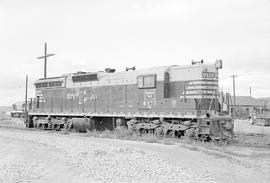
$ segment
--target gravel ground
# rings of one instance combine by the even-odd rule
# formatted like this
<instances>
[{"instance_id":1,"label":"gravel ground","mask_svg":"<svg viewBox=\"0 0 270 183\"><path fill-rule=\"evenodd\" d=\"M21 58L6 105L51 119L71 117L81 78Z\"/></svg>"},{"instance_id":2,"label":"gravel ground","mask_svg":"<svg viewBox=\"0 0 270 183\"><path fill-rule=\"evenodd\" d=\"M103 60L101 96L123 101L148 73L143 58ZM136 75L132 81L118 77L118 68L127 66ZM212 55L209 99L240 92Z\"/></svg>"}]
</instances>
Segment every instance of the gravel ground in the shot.
<instances>
[{"instance_id":1,"label":"gravel ground","mask_svg":"<svg viewBox=\"0 0 270 183\"><path fill-rule=\"evenodd\" d=\"M42 161L38 158L33 160L31 158L14 162L16 159L13 155L6 158L0 158L0 182L39 182L44 181L44 170L47 170L49 165L46 159L57 159L60 153L65 159L65 164L71 167L76 167L81 168L82 171L76 176L80 178L80 182L147 182L181 182L185 183L206 182L216 182L210 177L203 177L195 174L192 170L186 169L174 164L171 162L163 159L155 153L143 151L143 150L125 145L115 144L107 144L96 142L94 138L83 137L75 135L67 135L37 131L4 130L0 128L0 139L2 139L2 146L5 141L10 141L16 145L15 142L19 143L32 144L31 146L39 146L38 150L44 148L40 153L44 153L43 151L48 151L49 155L45 155ZM79 182L71 179L62 180L54 179L58 182ZM14 156L20 156L20 152L13 152ZM5 151L9 153L9 149Z\"/></svg>"},{"instance_id":2,"label":"gravel ground","mask_svg":"<svg viewBox=\"0 0 270 183\"><path fill-rule=\"evenodd\" d=\"M0 183L12 182L78 182L82 183L87 182L220 182L224 183L231 182L269 182L270 178L269 174L270 162L268 149L241 147L234 146L222 147L213 147L177 145L152 144L141 142L87 137L81 134L72 134L66 135L49 131L29 130L22 127L20 121L16 121L11 124L7 122L0 124L4 128L0 128ZM263 138L269 137L270 132L270 128L266 127L251 125L246 120L235 120L235 132L242 135L257 134L264 134ZM255 138L254 135L249 138Z\"/></svg>"}]
</instances>

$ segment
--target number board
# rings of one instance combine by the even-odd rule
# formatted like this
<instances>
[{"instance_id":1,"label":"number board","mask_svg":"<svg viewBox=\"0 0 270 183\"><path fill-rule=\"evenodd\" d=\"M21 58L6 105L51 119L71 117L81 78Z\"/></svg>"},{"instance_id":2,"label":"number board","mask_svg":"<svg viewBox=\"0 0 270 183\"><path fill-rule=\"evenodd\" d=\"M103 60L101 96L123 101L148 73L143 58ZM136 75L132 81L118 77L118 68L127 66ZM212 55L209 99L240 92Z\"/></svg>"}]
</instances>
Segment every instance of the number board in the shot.
<instances>
[{"instance_id":1,"label":"number board","mask_svg":"<svg viewBox=\"0 0 270 183\"><path fill-rule=\"evenodd\" d=\"M151 107L155 106L156 102L156 93L155 89L148 89L144 91L144 100L143 105L148 108L153 108Z\"/></svg>"},{"instance_id":2,"label":"number board","mask_svg":"<svg viewBox=\"0 0 270 183\"><path fill-rule=\"evenodd\" d=\"M203 72L202 75L203 78L215 78L216 77L216 73L212 72Z\"/></svg>"}]
</instances>

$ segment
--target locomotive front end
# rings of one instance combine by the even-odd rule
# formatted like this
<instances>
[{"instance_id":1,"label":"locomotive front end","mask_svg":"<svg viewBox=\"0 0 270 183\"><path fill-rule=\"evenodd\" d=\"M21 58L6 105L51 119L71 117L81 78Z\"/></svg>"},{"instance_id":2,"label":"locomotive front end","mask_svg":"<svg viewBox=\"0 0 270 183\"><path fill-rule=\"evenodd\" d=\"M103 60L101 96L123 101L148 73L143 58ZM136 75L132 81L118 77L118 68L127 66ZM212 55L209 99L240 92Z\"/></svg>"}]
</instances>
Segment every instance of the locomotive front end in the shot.
<instances>
[{"instance_id":1,"label":"locomotive front end","mask_svg":"<svg viewBox=\"0 0 270 183\"><path fill-rule=\"evenodd\" d=\"M198 138L207 140L218 141L229 141L233 139L233 132L234 126L232 117L228 116L229 115L223 116L219 115L215 115L215 116L208 117L201 119L200 123L198 125Z\"/></svg>"},{"instance_id":2,"label":"locomotive front end","mask_svg":"<svg viewBox=\"0 0 270 183\"><path fill-rule=\"evenodd\" d=\"M219 91L218 80L218 72L222 67L222 61L217 59L216 63L211 65L202 67L202 80L204 84L201 85L201 91L202 95L200 99L195 99L197 104L197 109L201 115L198 119L198 137L207 139L212 140L228 140L233 138L233 129L234 127L233 123L233 119L230 112L230 95L228 94L224 95L223 93Z\"/></svg>"}]
</instances>

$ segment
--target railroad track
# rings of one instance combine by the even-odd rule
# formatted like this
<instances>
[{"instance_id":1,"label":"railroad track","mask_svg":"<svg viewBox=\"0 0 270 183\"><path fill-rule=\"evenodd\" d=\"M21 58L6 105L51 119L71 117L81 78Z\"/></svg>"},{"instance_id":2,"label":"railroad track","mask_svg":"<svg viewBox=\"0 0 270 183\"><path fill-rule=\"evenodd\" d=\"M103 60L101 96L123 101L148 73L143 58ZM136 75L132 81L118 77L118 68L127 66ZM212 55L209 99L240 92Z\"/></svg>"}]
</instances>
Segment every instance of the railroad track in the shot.
<instances>
[{"instance_id":1,"label":"railroad track","mask_svg":"<svg viewBox=\"0 0 270 183\"><path fill-rule=\"evenodd\" d=\"M231 143L227 145L221 144L216 144L216 146L226 146L246 148L251 148L266 149L270 149L270 144L268 145L261 145L247 144ZM12 129L26 131L47 131L51 133L60 133L64 131L62 130L58 131L54 130L43 130L35 128L27 128L12 126L4 125L0 125L0 128L3 128ZM181 141L179 138L179 143L181 143ZM196 143L195 143L192 145L196 145Z\"/></svg>"},{"instance_id":2,"label":"railroad track","mask_svg":"<svg viewBox=\"0 0 270 183\"><path fill-rule=\"evenodd\" d=\"M235 143L228 145L231 146L239 147L254 148L263 148L261 149L265 148L270 149L270 144L268 145L259 145L245 144L240 144Z\"/></svg>"}]
</instances>

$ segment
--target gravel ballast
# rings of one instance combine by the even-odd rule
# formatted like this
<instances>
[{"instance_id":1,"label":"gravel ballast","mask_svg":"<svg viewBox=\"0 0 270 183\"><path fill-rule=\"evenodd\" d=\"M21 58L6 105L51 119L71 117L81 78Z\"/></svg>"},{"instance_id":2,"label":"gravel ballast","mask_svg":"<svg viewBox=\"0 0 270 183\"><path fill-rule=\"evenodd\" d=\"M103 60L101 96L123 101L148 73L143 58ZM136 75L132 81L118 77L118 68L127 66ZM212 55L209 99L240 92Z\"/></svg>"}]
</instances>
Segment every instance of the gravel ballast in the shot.
<instances>
[{"instance_id":1,"label":"gravel ballast","mask_svg":"<svg viewBox=\"0 0 270 183\"><path fill-rule=\"evenodd\" d=\"M78 167L84 170L80 171L77 176L86 181L88 180L96 182L175 182L192 183L215 182L212 178L199 176L195 174L192 170L182 168L169 161L166 161L158 156L158 154L144 151L143 150L126 145L107 144L96 142L94 137L84 137L76 135L66 135L55 133L51 133L39 131L24 131L14 130L13 132L1 130L0 138L18 139L24 141L40 146L46 146L52 152L61 152L63 156L68 159L66 163L73 167ZM23 166L24 170L18 171L24 174L29 169L33 169L33 166L37 167L36 174L43 169L39 168L44 165L38 163L38 161L28 165L11 165L6 162L0 162L0 182L10 182L6 179L8 178L12 181L12 174L16 168L19 169ZM20 175L15 174L16 178L20 181ZM39 172L39 179L42 179L42 173ZM13 171L1 171L5 169L6 170L12 169ZM25 180L21 178L21 183Z\"/></svg>"}]
</instances>

